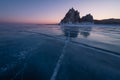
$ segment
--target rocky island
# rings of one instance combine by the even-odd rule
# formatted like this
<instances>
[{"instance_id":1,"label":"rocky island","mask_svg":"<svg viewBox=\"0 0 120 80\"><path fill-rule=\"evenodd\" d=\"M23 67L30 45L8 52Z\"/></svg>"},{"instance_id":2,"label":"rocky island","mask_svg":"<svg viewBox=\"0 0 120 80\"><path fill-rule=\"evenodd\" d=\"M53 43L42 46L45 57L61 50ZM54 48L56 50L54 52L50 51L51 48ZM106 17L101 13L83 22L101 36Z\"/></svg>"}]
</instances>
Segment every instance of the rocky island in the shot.
<instances>
[{"instance_id":1,"label":"rocky island","mask_svg":"<svg viewBox=\"0 0 120 80\"><path fill-rule=\"evenodd\" d=\"M64 18L61 20L60 24L64 25L65 24L89 24L87 23L92 24L94 23L93 16L91 14L87 14L87 15L82 17L81 19L79 13L79 12L73 8L71 8L66 14Z\"/></svg>"},{"instance_id":2,"label":"rocky island","mask_svg":"<svg viewBox=\"0 0 120 80\"><path fill-rule=\"evenodd\" d=\"M88 24L111 24L120 25L120 19L113 19L115 18L107 19L99 20L95 20L91 14L87 14L86 16L80 17L78 10L76 10L73 8L69 9L69 10L66 14L64 18L61 20L59 24L64 25L75 25Z\"/></svg>"}]
</instances>

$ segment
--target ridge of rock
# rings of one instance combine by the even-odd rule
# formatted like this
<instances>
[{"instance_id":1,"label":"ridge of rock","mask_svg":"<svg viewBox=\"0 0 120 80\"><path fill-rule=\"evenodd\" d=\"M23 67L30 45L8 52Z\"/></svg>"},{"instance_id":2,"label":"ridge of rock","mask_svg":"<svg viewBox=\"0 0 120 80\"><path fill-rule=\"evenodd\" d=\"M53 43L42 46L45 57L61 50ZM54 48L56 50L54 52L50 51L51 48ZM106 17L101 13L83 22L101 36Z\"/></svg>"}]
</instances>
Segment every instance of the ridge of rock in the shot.
<instances>
[{"instance_id":1,"label":"ridge of rock","mask_svg":"<svg viewBox=\"0 0 120 80\"><path fill-rule=\"evenodd\" d=\"M87 14L87 15L82 17L81 19L79 13L79 12L73 8L69 9L69 10L66 14L64 18L60 21L60 24L73 24L86 23L94 23L93 16L91 14Z\"/></svg>"},{"instance_id":2,"label":"ridge of rock","mask_svg":"<svg viewBox=\"0 0 120 80\"><path fill-rule=\"evenodd\" d=\"M66 13L66 14L64 18L62 19L60 23L62 24L66 24L64 23L69 24L73 24L80 23L80 19L79 12L76 10L72 8Z\"/></svg>"}]
</instances>

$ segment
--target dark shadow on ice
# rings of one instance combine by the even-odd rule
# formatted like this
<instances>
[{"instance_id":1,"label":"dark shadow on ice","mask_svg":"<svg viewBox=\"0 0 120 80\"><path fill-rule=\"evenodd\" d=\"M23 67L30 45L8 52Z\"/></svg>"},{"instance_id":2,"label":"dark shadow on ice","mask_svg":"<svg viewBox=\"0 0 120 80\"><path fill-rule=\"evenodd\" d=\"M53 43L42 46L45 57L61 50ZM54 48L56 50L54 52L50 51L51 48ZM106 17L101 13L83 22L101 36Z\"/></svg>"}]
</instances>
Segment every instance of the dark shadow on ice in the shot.
<instances>
[{"instance_id":1,"label":"dark shadow on ice","mask_svg":"<svg viewBox=\"0 0 120 80\"><path fill-rule=\"evenodd\" d=\"M64 34L64 36L68 37L68 36L72 38L75 38L79 36L77 35L81 35L86 38L91 35L90 34L90 33L92 29L92 27L84 26L76 27L78 26L71 26L73 27L69 26L62 26L61 29Z\"/></svg>"},{"instance_id":2,"label":"dark shadow on ice","mask_svg":"<svg viewBox=\"0 0 120 80\"><path fill-rule=\"evenodd\" d=\"M88 27L84 26L79 28L81 29L79 30L80 34L81 35L86 38L89 36L90 36L90 32L92 31L92 27L90 27L86 26Z\"/></svg>"},{"instance_id":3,"label":"dark shadow on ice","mask_svg":"<svg viewBox=\"0 0 120 80\"><path fill-rule=\"evenodd\" d=\"M75 38L78 36L79 32L79 27L75 27L63 26L65 27L61 27L62 32L63 30L64 36L68 37Z\"/></svg>"}]
</instances>

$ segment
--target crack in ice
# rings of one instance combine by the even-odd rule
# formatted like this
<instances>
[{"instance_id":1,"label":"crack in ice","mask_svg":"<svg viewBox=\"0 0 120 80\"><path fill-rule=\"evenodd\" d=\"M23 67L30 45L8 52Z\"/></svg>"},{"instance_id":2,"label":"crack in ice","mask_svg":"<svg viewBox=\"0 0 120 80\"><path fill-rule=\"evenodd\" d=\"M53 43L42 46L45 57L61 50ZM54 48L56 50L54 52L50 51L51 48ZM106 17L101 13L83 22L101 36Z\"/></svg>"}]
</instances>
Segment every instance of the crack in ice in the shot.
<instances>
[{"instance_id":1,"label":"crack in ice","mask_svg":"<svg viewBox=\"0 0 120 80\"><path fill-rule=\"evenodd\" d=\"M56 80L56 77L60 68L61 65L65 55L65 50L67 46L69 41L70 41L70 32L68 32L68 35L66 41L65 39L65 44L62 50L62 52L60 56L58 61L57 62L56 67L55 65L54 71L50 79L51 80Z\"/></svg>"}]
</instances>

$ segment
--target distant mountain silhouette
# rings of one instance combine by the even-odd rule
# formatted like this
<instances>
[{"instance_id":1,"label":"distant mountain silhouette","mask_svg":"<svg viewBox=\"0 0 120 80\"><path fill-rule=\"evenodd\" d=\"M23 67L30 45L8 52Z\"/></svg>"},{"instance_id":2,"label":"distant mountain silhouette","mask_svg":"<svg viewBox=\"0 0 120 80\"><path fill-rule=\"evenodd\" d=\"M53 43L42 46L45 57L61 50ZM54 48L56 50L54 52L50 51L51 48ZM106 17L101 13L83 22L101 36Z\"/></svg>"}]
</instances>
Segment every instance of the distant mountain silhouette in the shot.
<instances>
[{"instance_id":1,"label":"distant mountain silhouette","mask_svg":"<svg viewBox=\"0 0 120 80\"><path fill-rule=\"evenodd\" d=\"M112 18L111 19L107 19L99 20L94 20L94 23L97 24L120 24L120 19L116 19Z\"/></svg>"}]
</instances>

